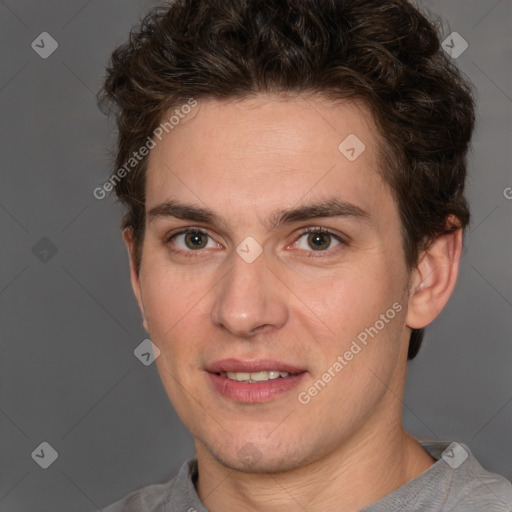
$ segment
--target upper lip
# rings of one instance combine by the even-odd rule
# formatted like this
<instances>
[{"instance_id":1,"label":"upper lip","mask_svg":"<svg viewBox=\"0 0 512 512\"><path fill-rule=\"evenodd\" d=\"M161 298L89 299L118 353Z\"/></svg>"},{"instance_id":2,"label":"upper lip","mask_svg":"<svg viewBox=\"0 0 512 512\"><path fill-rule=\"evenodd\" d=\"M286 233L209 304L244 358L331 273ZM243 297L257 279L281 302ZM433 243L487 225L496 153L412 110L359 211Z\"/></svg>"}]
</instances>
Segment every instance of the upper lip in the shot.
<instances>
[{"instance_id":1,"label":"upper lip","mask_svg":"<svg viewBox=\"0 0 512 512\"><path fill-rule=\"evenodd\" d=\"M211 373L230 372L236 372L253 373L262 371L275 370L295 374L305 372L305 370L280 361L269 359L265 359L248 361L244 361L232 358L215 361L206 367L206 371Z\"/></svg>"}]
</instances>

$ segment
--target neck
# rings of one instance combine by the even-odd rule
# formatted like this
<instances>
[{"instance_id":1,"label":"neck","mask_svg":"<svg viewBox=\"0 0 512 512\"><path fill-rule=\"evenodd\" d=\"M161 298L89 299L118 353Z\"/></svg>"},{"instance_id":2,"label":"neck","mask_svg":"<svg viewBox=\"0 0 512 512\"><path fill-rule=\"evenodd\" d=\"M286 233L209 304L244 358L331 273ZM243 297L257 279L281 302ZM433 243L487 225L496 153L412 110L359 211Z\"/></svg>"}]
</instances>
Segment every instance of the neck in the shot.
<instances>
[{"instance_id":1,"label":"neck","mask_svg":"<svg viewBox=\"0 0 512 512\"><path fill-rule=\"evenodd\" d=\"M391 493L429 468L435 462L430 456L401 426L384 429L376 429L369 426L359 433L348 444L341 446L311 463L286 472L270 474L255 474L238 472L226 467L212 457L205 447L197 443L199 475L197 490L202 503L212 512L239 509L252 512L277 511L281 509L314 512L356 512Z\"/></svg>"}]
</instances>

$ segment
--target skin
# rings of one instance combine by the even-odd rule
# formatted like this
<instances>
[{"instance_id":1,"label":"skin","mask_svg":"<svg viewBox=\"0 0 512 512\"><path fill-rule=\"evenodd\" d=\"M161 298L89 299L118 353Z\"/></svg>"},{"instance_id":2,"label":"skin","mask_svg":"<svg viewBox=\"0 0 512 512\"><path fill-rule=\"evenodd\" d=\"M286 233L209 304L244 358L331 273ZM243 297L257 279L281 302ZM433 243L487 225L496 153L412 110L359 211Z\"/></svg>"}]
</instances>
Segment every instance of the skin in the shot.
<instances>
[{"instance_id":1,"label":"skin","mask_svg":"<svg viewBox=\"0 0 512 512\"><path fill-rule=\"evenodd\" d=\"M141 267L138 274L131 256L131 280L147 332L162 352L156 361L165 390L179 415L194 437L199 465L198 494L208 510L291 511L355 512L382 498L429 468L435 462L401 426L401 403L405 382L408 340L412 328L425 327L441 312L455 286L462 245L461 230L438 237L420 257L417 268L406 269L398 211L390 189L378 173L380 137L367 107L356 101L333 102L316 96L257 96L236 101L205 100L150 152L147 174L146 211L169 199L209 208L224 220L220 223L193 222L166 216L147 217ZM300 386L264 404L238 403L219 394L211 385L205 367L214 361L231 357L244 360L271 358L308 370ZM265 220L277 210L335 197L367 211L366 220L352 217L312 218L270 229ZM374 324L396 302L403 308L307 405L299 402L297 395L314 384L348 350L358 334ZM206 246L198 251L182 234L166 242L167 237L186 225L206 231ZM349 161L337 147L350 134L355 134L367 147L355 161ZM237 246L250 235L263 247L263 253L249 264L236 253ZM319 250L300 230L320 225L343 239L343 243L326 234L324 250ZM130 229L123 233L130 257L134 252Z\"/></svg>"}]
</instances>

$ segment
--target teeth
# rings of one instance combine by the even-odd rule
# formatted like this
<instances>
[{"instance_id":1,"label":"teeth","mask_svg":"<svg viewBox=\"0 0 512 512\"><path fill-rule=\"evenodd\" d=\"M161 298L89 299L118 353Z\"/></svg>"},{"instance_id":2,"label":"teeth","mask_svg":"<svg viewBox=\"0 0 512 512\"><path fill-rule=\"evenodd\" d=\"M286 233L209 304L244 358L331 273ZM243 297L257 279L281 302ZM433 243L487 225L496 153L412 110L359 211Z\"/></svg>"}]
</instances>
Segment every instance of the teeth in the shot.
<instances>
[{"instance_id":1,"label":"teeth","mask_svg":"<svg viewBox=\"0 0 512 512\"><path fill-rule=\"evenodd\" d=\"M279 378L289 377L290 373L276 370L270 370L268 371L263 371L251 373L241 372L220 372L220 375L227 378L241 382L258 382L272 380Z\"/></svg>"},{"instance_id":2,"label":"teeth","mask_svg":"<svg viewBox=\"0 0 512 512\"><path fill-rule=\"evenodd\" d=\"M250 379L257 382L269 380L269 373L266 371L260 371L262 372L251 373L250 375Z\"/></svg>"}]
</instances>

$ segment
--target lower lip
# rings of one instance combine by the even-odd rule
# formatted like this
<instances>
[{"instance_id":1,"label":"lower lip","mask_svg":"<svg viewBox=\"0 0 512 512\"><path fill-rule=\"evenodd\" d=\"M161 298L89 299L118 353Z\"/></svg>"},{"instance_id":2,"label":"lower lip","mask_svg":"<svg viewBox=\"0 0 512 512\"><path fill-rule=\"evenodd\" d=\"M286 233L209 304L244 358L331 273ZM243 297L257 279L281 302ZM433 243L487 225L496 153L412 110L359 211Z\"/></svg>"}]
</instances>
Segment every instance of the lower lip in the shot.
<instances>
[{"instance_id":1,"label":"lower lip","mask_svg":"<svg viewBox=\"0 0 512 512\"><path fill-rule=\"evenodd\" d=\"M246 403L265 403L287 392L296 387L308 372L304 372L296 375L259 382L254 383L240 382L212 373L208 373L214 388L222 395L237 402Z\"/></svg>"}]
</instances>

